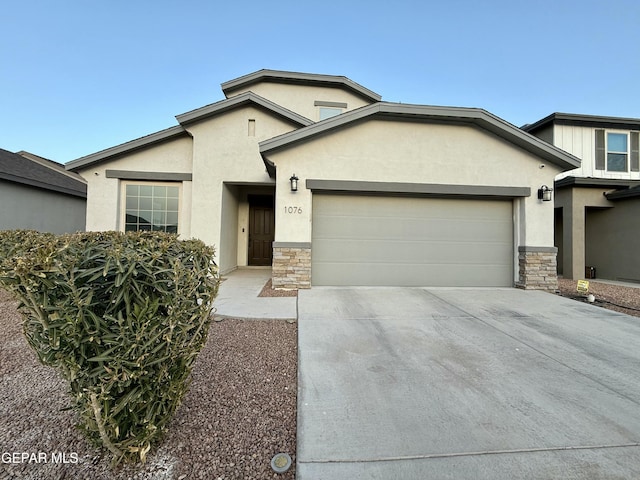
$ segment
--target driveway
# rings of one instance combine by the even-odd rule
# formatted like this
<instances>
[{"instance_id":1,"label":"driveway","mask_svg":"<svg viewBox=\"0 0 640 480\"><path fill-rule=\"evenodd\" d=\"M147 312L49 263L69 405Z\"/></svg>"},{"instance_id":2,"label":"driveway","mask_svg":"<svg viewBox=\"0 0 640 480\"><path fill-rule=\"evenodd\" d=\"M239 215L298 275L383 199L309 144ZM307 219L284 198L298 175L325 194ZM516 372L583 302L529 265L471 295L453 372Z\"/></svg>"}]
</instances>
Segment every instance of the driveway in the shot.
<instances>
[{"instance_id":1,"label":"driveway","mask_svg":"<svg viewBox=\"0 0 640 480\"><path fill-rule=\"evenodd\" d=\"M542 292L513 289L391 288L350 288L316 287L299 293L299 372L297 480L338 479L619 479L640 477L640 319Z\"/></svg>"}]
</instances>

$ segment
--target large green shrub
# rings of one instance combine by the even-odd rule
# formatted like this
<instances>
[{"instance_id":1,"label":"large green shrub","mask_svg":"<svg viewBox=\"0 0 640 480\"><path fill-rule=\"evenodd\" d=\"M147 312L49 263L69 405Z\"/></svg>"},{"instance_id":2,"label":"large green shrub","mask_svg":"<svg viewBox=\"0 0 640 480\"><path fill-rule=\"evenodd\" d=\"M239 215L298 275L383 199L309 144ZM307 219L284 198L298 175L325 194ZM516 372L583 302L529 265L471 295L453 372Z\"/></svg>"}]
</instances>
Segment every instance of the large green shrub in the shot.
<instances>
[{"instance_id":1,"label":"large green shrub","mask_svg":"<svg viewBox=\"0 0 640 480\"><path fill-rule=\"evenodd\" d=\"M175 235L153 232L135 233L103 232L56 236L27 231L0 232L0 282L20 300L26 338L44 364L57 368L69 382L82 428L92 441L109 449L116 460L140 458L143 462L152 444L159 438L187 390L189 375L197 355L205 343L211 318L210 313L218 285L217 269L213 261L213 249L196 240L180 241Z\"/></svg>"}]
</instances>

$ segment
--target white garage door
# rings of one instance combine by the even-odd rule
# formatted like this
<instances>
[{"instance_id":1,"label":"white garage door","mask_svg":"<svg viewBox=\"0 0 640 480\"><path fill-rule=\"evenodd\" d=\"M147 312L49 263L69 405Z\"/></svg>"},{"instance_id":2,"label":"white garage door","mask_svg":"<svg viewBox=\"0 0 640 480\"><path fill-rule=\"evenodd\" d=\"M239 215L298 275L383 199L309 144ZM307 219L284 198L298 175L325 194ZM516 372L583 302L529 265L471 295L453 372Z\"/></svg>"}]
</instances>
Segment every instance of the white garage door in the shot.
<instances>
[{"instance_id":1,"label":"white garage door","mask_svg":"<svg viewBox=\"0 0 640 480\"><path fill-rule=\"evenodd\" d=\"M312 285L449 286L513 286L513 230L512 201L357 196L313 194Z\"/></svg>"}]
</instances>

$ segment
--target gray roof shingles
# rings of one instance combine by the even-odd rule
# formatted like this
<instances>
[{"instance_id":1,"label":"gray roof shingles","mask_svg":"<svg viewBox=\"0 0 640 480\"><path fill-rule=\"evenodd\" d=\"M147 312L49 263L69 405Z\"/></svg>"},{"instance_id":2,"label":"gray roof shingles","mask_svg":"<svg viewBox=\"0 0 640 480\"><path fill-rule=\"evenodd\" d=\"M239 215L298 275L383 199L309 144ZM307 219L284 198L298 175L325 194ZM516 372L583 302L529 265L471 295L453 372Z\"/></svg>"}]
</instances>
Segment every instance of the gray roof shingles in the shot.
<instances>
[{"instance_id":1,"label":"gray roof shingles","mask_svg":"<svg viewBox=\"0 0 640 480\"><path fill-rule=\"evenodd\" d=\"M57 163L47 160L52 165L47 165L46 162L41 163L16 153L0 149L0 180L3 180L48 190L79 197L86 198L87 190L87 185L79 178L73 178L72 174L65 172L61 164L59 169Z\"/></svg>"}]
</instances>

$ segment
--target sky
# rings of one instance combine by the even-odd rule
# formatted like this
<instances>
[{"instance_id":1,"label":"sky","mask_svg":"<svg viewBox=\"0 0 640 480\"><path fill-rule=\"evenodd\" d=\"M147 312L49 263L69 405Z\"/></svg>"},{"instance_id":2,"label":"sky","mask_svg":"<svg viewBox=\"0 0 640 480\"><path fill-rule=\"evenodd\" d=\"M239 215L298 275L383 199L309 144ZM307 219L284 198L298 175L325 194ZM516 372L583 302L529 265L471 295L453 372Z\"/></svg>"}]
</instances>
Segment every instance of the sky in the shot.
<instances>
[{"instance_id":1,"label":"sky","mask_svg":"<svg viewBox=\"0 0 640 480\"><path fill-rule=\"evenodd\" d=\"M174 116L224 99L219 84L261 69L343 75L381 95L384 101L421 104L483 108L518 127L557 112L640 118L640 0L439 0L320 0L242 0L237 2L214 0L3 0L0 36L0 148L14 152L23 150L64 163L178 124Z\"/></svg>"}]
</instances>

